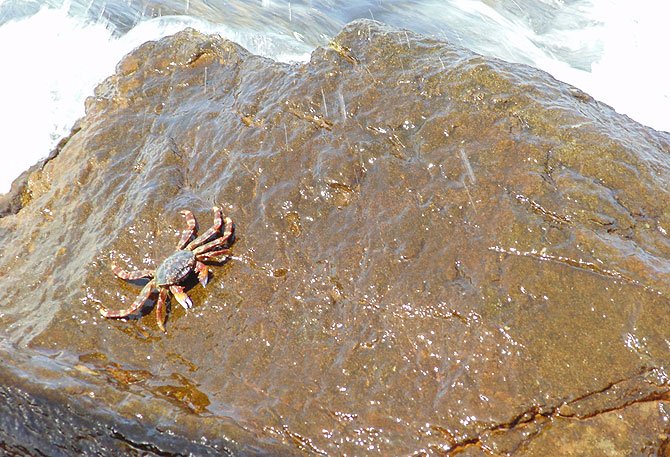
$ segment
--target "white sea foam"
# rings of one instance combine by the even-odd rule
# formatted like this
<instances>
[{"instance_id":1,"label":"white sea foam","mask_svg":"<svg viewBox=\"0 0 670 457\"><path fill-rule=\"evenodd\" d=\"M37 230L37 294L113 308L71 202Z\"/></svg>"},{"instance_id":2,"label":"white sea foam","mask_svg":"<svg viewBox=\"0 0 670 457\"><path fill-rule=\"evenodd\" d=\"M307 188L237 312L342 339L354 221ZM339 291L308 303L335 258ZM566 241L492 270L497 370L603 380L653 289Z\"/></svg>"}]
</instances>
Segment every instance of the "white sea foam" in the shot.
<instances>
[{"instance_id":1,"label":"white sea foam","mask_svg":"<svg viewBox=\"0 0 670 457\"><path fill-rule=\"evenodd\" d=\"M112 73L121 57L142 43L174 33L188 26L209 33L217 33L241 44L253 52L283 61L308 59L312 46L305 43L327 42L327 36L346 22L362 15L455 41L480 53L529 64L547 71L559 79L572 84L638 121L658 129L670 131L670 85L667 81L670 67L665 50L670 37L665 21L670 15L670 5L652 0L629 2L622 0L576 0L569 2L553 0L513 0L494 2L471 0L419 0L387 3L376 0L356 0L337 12L338 1L310 2L309 8L296 5L286 13L280 1L256 3L254 13L236 22L224 20L228 15L218 12L219 25L189 16L144 17L139 12L137 24L126 33L120 33L104 14L91 18L89 8L95 4L106 5L103 0L89 0L71 4L68 0L44 0L45 6L36 13L0 23L0 121L3 147L0 151L0 193L6 192L15 177L48 153L83 113L84 99L92 94L96 84ZM198 11L202 17L217 2L185 2L187 11ZM124 3L115 2L114 8L123 7ZM282 13L286 18L275 21Z\"/></svg>"},{"instance_id":2,"label":"white sea foam","mask_svg":"<svg viewBox=\"0 0 670 457\"><path fill-rule=\"evenodd\" d=\"M236 30L222 26L215 26L205 21L185 16L164 16L143 21L119 38L115 37L113 27L103 21L93 23L70 15L66 4L59 9L44 8L30 17L6 23L0 27L0 60L3 64L0 73L0 115L3 147L0 151L0 193L7 192L13 180L22 172L47 155L63 136L67 135L74 122L84 115L84 99L92 94L96 85L114 72L115 66L123 56L142 43L175 33L187 27L192 27L206 33L216 33L239 43L254 53L271 56L284 61L303 61L308 59L311 50L304 44L294 38L274 33L264 33L251 30Z\"/></svg>"},{"instance_id":3,"label":"white sea foam","mask_svg":"<svg viewBox=\"0 0 670 457\"><path fill-rule=\"evenodd\" d=\"M567 81L581 88L592 96L613 106L618 112L627 114L639 122L670 133L670 60L668 56L667 47L670 42L670 30L667 25L667 21L670 16L670 3L649 0L634 2L609 1L597 3L598 9L594 8L593 15L601 17L605 22L601 36L604 44L602 57L593 64L591 73L573 81Z\"/></svg>"},{"instance_id":4,"label":"white sea foam","mask_svg":"<svg viewBox=\"0 0 670 457\"><path fill-rule=\"evenodd\" d=\"M110 49L109 33L102 24L85 25L68 16L63 10L44 9L27 19L5 23L0 29L0 59L3 68L0 77L0 118L2 122L2 147L1 153L3 165L0 169L0 192L7 191L12 180L40 158L45 157L61 136L67 133L75 120L83 114L83 97L92 92L94 86L104 75L112 72L120 51Z\"/></svg>"},{"instance_id":5,"label":"white sea foam","mask_svg":"<svg viewBox=\"0 0 670 457\"><path fill-rule=\"evenodd\" d=\"M663 131L670 131L670 64L665 48L670 41L670 31L666 23L670 13L670 3L651 0L632 2L621 0L575 0L568 2L553 0L514 0L494 2L483 2L475 0L447 0L448 9L443 0L425 0L427 10L421 15L432 18L430 25L421 24L426 30L438 34L440 24L445 37L482 54L498 57L513 62L525 63L548 72L558 79L581 89L641 123Z\"/></svg>"}]
</instances>

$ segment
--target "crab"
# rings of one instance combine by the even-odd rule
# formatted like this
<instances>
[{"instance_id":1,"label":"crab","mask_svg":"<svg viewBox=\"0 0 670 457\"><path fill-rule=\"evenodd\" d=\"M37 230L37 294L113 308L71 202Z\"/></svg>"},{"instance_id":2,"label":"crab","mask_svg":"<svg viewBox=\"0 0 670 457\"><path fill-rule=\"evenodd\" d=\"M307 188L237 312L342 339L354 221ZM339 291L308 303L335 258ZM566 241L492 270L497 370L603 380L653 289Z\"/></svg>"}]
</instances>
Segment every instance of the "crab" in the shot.
<instances>
[{"instance_id":1,"label":"crab","mask_svg":"<svg viewBox=\"0 0 670 457\"><path fill-rule=\"evenodd\" d=\"M197 229L197 222L191 211L185 209L180 212L185 218L187 225L187 229L183 231L175 252L165 259L156 270L148 270L126 271L112 263L112 271L118 277L125 280L137 280L143 278L151 278L131 305L126 309L115 311L101 308L100 312L104 318L124 318L136 312L146 302L157 288L158 296L155 307L156 320L159 328L165 333L166 303L170 293L184 309L189 310L193 305L191 300L187 295L183 284L192 273L196 273L200 283L205 288L209 277L209 268L206 263L222 263L230 256L231 252L228 248L229 244L234 240L234 223L228 216L224 218L221 211L216 205L213 209L214 215L214 224L207 231L193 239Z\"/></svg>"}]
</instances>

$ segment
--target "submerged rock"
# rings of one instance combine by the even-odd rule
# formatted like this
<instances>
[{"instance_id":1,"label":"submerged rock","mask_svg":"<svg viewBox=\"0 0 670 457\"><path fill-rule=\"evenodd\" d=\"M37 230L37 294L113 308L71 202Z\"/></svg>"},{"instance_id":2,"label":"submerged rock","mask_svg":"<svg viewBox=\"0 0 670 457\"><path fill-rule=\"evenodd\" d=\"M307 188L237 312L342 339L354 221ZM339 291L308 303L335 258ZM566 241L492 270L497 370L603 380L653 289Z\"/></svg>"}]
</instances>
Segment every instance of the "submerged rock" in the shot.
<instances>
[{"instance_id":1,"label":"submerged rock","mask_svg":"<svg viewBox=\"0 0 670 457\"><path fill-rule=\"evenodd\" d=\"M670 135L637 124L576 89L532 68L483 57L461 48L366 20L348 25L327 48L317 49L308 64L285 65L253 55L231 42L190 30L142 46L125 58L87 103L87 114L61 151L24 181L19 211L0 219L1 334L3 397L13 403L24 394L48 403L47 412L30 420L50 427L59 408L101 424L84 440L76 427L62 431L72 452L92 448L151 454L186 452L241 455L550 455L663 453L668 447L668 400L670 228ZM128 269L154 268L173 251L184 225L178 210L192 209L205 229L211 222L210 207L217 202L236 222L235 259L214 270L209 286L189 290L195 307L188 313L172 302L165 336L150 315L117 322L99 317L99 307L119 309L134 299L143 284L120 281L109 269L113 261ZM10 406L0 422L0 448L20 445L15 429L31 437L27 453L49 452L47 437L41 440Z\"/></svg>"}]
</instances>

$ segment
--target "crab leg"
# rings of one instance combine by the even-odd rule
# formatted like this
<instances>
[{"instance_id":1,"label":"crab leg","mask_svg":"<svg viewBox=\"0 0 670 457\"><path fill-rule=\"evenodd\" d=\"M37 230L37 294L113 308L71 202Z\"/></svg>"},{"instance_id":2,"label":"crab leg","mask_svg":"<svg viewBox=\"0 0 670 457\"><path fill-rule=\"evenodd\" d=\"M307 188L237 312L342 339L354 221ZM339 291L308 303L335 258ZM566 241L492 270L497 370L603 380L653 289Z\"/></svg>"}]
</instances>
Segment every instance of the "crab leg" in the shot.
<instances>
[{"instance_id":1,"label":"crab leg","mask_svg":"<svg viewBox=\"0 0 670 457\"><path fill-rule=\"evenodd\" d=\"M206 252L214 250L214 248L221 246L227 243L232 235L234 229L232 220L226 216L225 220L226 224L225 229L222 236L218 238L200 246L192 251L197 255L202 254Z\"/></svg>"},{"instance_id":2,"label":"crab leg","mask_svg":"<svg viewBox=\"0 0 670 457\"><path fill-rule=\"evenodd\" d=\"M151 270L138 270L129 272L121 268L114 264L112 264L112 270L115 275L120 278L126 280L135 280L147 277L153 277L154 272Z\"/></svg>"},{"instance_id":3,"label":"crab leg","mask_svg":"<svg viewBox=\"0 0 670 457\"><path fill-rule=\"evenodd\" d=\"M183 231L179 242L176 249L183 249L188 243L191 238L194 234L196 230L197 225L196 220L191 211L187 210L182 210L180 213L185 217L187 225L187 229Z\"/></svg>"},{"instance_id":4,"label":"crab leg","mask_svg":"<svg viewBox=\"0 0 670 457\"><path fill-rule=\"evenodd\" d=\"M205 243L219 231L223 222L221 210L216 206L213 207L214 217L214 224L205 232L189 243L184 249L193 250L199 246L203 245Z\"/></svg>"},{"instance_id":5,"label":"crab leg","mask_svg":"<svg viewBox=\"0 0 670 457\"><path fill-rule=\"evenodd\" d=\"M100 309L100 312L103 317L110 318L121 318L126 317L131 314L138 310L145 302L148 299L152 292L155 284L155 280L150 280L144 287L138 296L129 308L123 310L115 311L111 311L107 309Z\"/></svg>"},{"instance_id":6,"label":"crab leg","mask_svg":"<svg viewBox=\"0 0 670 457\"><path fill-rule=\"evenodd\" d=\"M164 332L167 333L164 325L166 314L166 301L168 294L168 289L165 287L160 287L160 292L156 304L156 319L158 327Z\"/></svg>"},{"instance_id":7,"label":"crab leg","mask_svg":"<svg viewBox=\"0 0 670 457\"><path fill-rule=\"evenodd\" d=\"M233 252L229 249L220 249L216 250L207 252L197 255L196 259L201 262L207 262L220 263L225 261Z\"/></svg>"},{"instance_id":8,"label":"crab leg","mask_svg":"<svg viewBox=\"0 0 670 457\"><path fill-rule=\"evenodd\" d=\"M183 308L187 310L193 306L192 302L188 296L184 291L184 287L175 285L171 285L169 288L176 300L181 304Z\"/></svg>"},{"instance_id":9,"label":"crab leg","mask_svg":"<svg viewBox=\"0 0 670 457\"><path fill-rule=\"evenodd\" d=\"M209 268L203 263L197 260L195 268L197 272L198 279L201 285L204 287L207 285L209 276Z\"/></svg>"}]
</instances>

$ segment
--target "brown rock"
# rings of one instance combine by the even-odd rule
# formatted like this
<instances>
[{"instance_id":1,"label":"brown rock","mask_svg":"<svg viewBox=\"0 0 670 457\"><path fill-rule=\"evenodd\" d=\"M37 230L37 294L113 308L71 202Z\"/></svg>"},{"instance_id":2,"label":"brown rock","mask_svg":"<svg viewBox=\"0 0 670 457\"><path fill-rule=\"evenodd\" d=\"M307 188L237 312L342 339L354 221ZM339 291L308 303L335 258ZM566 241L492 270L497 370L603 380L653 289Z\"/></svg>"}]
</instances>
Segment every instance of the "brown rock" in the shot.
<instances>
[{"instance_id":1,"label":"brown rock","mask_svg":"<svg viewBox=\"0 0 670 457\"><path fill-rule=\"evenodd\" d=\"M485 455L632 455L643 449L666 452L670 316L668 312L670 136L638 124L538 70L479 56L461 48L362 20L349 26L305 65L287 65L250 55L234 43L188 30L130 53L87 103L87 115L59 154L29 178L31 198L17 213L0 219L1 331L10 363L1 369L5 385L27 383L44 398L54 389L64 395L50 405L66 403L79 391L89 392L88 414L110 411L105 423L131 423L146 428L147 452L158 453L176 442L203 454L229 447L231 454L406 455ZM204 228L211 224L210 206L218 202L238 225L234 260L214 270L210 285L189 290L195 306L189 313L172 304L164 336L150 315L124 322L101 319L98 307L121 308L139 293L140 286L116 279L108 267L113 260L128 268L154 268L173 250L183 223L177 211L192 208ZM103 426L89 441L122 448L129 442ZM645 418L637 429L624 421Z\"/></svg>"}]
</instances>

